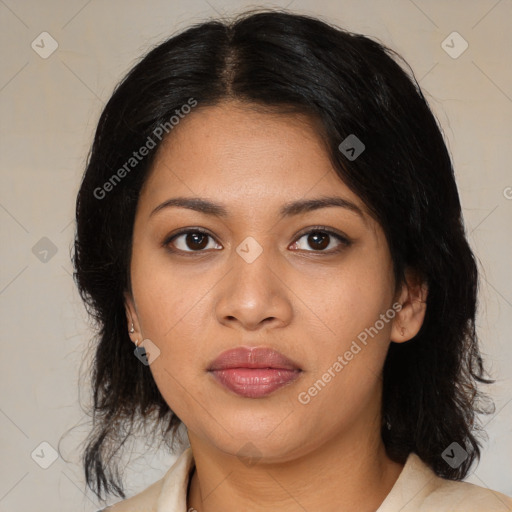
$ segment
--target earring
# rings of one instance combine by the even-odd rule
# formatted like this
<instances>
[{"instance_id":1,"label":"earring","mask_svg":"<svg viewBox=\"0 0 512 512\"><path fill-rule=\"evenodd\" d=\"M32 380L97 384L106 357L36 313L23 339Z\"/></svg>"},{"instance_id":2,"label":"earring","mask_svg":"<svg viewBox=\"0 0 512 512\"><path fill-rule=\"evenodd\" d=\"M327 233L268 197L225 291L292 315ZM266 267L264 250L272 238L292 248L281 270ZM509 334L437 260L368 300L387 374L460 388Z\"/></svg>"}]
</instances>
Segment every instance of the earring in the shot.
<instances>
[{"instance_id":1,"label":"earring","mask_svg":"<svg viewBox=\"0 0 512 512\"><path fill-rule=\"evenodd\" d=\"M131 326L131 327L129 331L130 333L134 333L134 325L132 321Z\"/></svg>"},{"instance_id":2,"label":"earring","mask_svg":"<svg viewBox=\"0 0 512 512\"><path fill-rule=\"evenodd\" d=\"M391 430L392 425L391 424L389 420L389 418L387 414L386 414L384 418L384 421L385 427L388 431Z\"/></svg>"}]
</instances>

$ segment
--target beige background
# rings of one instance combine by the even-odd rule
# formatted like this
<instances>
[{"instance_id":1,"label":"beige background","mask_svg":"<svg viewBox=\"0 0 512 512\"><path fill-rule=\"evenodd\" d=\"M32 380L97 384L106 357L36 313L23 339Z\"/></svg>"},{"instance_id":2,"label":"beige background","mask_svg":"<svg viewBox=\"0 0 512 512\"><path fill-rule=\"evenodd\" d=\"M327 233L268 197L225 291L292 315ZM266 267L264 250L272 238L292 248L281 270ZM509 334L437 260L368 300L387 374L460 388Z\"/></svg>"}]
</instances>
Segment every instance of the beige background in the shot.
<instances>
[{"instance_id":1,"label":"beige background","mask_svg":"<svg viewBox=\"0 0 512 512\"><path fill-rule=\"evenodd\" d=\"M78 372L90 335L86 317L71 277L70 249L73 235L74 202L90 141L101 109L116 83L142 53L172 33L202 19L237 12L252 4L225 0L77 1L0 0L0 36L3 52L0 81L0 160L2 183L0 200L1 248L0 300L4 354L1 360L0 440L1 444L0 511L95 511L102 506L85 487L79 458L80 446L88 425L78 398L86 405L89 391L82 385L79 392ZM497 413L484 419L489 437L480 463L468 480L512 495L512 280L510 267L512 206L511 139L512 110L511 37L512 4L511 0L449 1L393 0L369 1L288 0L270 4L322 17L352 31L372 36L399 51L412 67L442 125L454 161L469 238L483 270L479 322L482 349L497 384L492 388ZM128 493L137 492L162 475L174 457L149 452L130 465ZM440 44L455 30L470 44L458 58L449 57ZM40 57L30 46L46 30L58 43L58 48L47 60ZM58 252L45 255L31 249L46 236ZM51 449L41 442L46 441L62 455L44 470L34 460L50 462ZM147 451L141 443L133 447L138 454Z\"/></svg>"}]
</instances>

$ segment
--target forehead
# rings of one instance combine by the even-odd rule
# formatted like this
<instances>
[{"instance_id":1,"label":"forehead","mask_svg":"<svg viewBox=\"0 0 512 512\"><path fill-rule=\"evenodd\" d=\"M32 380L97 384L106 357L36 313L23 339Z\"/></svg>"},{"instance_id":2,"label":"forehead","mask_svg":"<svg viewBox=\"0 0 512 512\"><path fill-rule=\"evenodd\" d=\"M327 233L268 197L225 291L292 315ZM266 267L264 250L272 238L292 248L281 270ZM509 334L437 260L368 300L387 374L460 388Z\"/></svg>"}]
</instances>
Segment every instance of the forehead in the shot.
<instances>
[{"instance_id":1,"label":"forehead","mask_svg":"<svg viewBox=\"0 0 512 512\"><path fill-rule=\"evenodd\" d=\"M365 212L367 208L343 182L335 171L330 160L322 127L316 120L303 114L266 112L253 105L246 105L235 102L226 102L215 106L198 107L190 114L182 119L159 148L141 198L152 204L162 202L173 196L216 197L223 202L245 212L272 204L279 205L301 198L338 195L356 204Z\"/></svg>"}]
</instances>

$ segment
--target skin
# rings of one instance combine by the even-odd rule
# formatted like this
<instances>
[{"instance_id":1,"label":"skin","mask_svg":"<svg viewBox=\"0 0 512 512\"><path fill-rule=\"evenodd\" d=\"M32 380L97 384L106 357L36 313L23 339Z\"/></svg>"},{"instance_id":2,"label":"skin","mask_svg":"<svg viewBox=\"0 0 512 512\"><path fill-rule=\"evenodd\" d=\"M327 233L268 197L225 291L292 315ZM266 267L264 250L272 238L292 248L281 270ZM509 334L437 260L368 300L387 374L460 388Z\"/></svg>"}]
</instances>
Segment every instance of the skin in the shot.
<instances>
[{"instance_id":1,"label":"skin","mask_svg":"<svg viewBox=\"0 0 512 512\"><path fill-rule=\"evenodd\" d=\"M226 102L213 107L197 108L177 125L160 150L139 199L134 226L131 268L132 291L125 296L128 327L134 322L133 343L149 338L161 351L149 368L166 402L186 425L196 465L186 503L200 512L225 511L375 511L389 492L404 466L388 459L381 437L381 372L390 342L408 341L419 331L425 315L426 289L409 270L408 279L396 292L389 249L381 226L369 216L363 203L335 174L314 122L303 116L259 112L240 103ZM221 352L241 345L273 347L300 365L300 378L268 396L256 399L240 397L223 387L206 371L209 365ZM397 302L403 307L306 406L298 401L298 394L308 390L350 347L364 329L371 326ZM289 201L337 195L356 204L364 212L364 219L349 209L338 207L323 208L281 219L278 210ZM222 219L185 208L169 207L150 215L159 204L178 196L206 198L224 205L229 215ZM322 244L309 243L302 232L319 225L344 234L353 242L349 247L331 236ZM168 236L184 228L202 228L211 234L204 242L183 235L168 244L174 254L161 245ZM250 264L235 250L250 235L264 251ZM256 457L248 466L239 455Z\"/></svg>"}]
</instances>

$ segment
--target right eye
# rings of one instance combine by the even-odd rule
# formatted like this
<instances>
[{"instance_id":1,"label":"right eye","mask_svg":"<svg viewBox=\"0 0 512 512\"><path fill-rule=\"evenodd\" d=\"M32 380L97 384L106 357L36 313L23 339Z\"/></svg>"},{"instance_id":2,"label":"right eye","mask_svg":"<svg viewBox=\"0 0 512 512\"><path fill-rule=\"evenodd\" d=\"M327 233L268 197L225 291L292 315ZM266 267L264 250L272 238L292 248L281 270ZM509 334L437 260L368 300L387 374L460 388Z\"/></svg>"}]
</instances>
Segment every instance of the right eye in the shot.
<instances>
[{"instance_id":1,"label":"right eye","mask_svg":"<svg viewBox=\"0 0 512 512\"><path fill-rule=\"evenodd\" d=\"M180 251L185 253L204 252L204 249L208 248L208 238L214 239L210 234L203 230L195 228L196 229L187 229L179 232L166 239L163 244L166 247L172 252L178 252ZM210 247L211 249L216 247Z\"/></svg>"}]
</instances>

